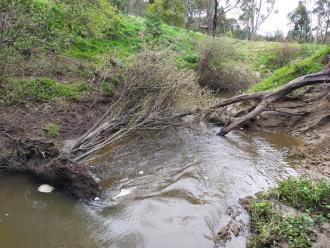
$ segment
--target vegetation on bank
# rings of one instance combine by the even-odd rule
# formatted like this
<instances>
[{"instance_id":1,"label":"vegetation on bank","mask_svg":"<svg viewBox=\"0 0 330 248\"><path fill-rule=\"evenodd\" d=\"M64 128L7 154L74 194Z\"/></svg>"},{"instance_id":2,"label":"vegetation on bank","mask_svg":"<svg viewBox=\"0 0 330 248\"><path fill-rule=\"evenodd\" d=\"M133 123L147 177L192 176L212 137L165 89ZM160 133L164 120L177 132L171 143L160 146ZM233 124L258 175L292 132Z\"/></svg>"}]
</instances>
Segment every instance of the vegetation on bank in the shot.
<instances>
[{"instance_id":1,"label":"vegetation on bank","mask_svg":"<svg viewBox=\"0 0 330 248\"><path fill-rule=\"evenodd\" d=\"M250 41L240 41L229 38L208 39L206 35L161 23L155 16L147 14L144 18L124 15L105 0L98 0L92 5L88 0L70 1L22 0L13 1L7 0L1 2L1 13L9 18L5 29L0 29L0 89L0 104L10 105L30 101L48 101L58 98L74 100L80 99L85 93L99 91L105 94L113 95L122 82L124 73L143 51L168 51L164 54L178 69L195 71L196 80L201 86L210 88L213 92L237 91L246 89L251 86L250 91L268 90L279 86L302 74L316 71L322 68L320 61L325 54L329 53L329 48L322 49L322 45L300 44L288 44L272 42ZM262 80L257 85L252 86L256 82Z\"/></svg>"},{"instance_id":2,"label":"vegetation on bank","mask_svg":"<svg viewBox=\"0 0 330 248\"><path fill-rule=\"evenodd\" d=\"M325 65L322 63L325 56L330 54L330 47L325 47L311 56L306 58L289 64L273 72L271 76L263 80L255 85L248 90L251 92L264 91L273 89L283 85L291 81L292 80L302 76L320 71Z\"/></svg>"},{"instance_id":3,"label":"vegetation on bank","mask_svg":"<svg viewBox=\"0 0 330 248\"><path fill-rule=\"evenodd\" d=\"M290 178L279 183L278 187L263 194L259 195L257 199L252 201L249 208L251 216L251 230L252 234L249 246L258 248L265 247L278 247L280 243L283 245L287 244L291 248L304 248L311 247L311 240L322 224L330 221L330 180L326 179L315 182L309 179L303 178Z\"/></svg>"},{"instance_id":4,"label":"vegetation on bank","mask_svg":"<svg viewBox=\"0 0 330 248\"><path fill-rule=\"evenodd\" d=\"M4 85L2 90L0 94L0 103L5 104L5 105L19 103L23 103L27 101L39 101L43 102L52 100L60 97L71 100L76 100L80 98L83 93L87 90L87 86L84 82L76 83L63 84L50 79L42 78L37 79L32 79L8 80Z\"/></svg>"}]
</instances>

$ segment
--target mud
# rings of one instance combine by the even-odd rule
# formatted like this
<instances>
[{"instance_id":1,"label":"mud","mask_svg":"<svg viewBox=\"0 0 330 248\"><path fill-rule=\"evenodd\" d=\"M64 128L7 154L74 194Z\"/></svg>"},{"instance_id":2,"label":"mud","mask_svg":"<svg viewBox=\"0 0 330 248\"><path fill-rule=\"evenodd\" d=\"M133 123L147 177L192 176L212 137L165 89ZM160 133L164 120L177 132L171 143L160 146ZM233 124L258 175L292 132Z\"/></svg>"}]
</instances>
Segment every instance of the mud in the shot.
<instances>
[{"instance_id":1,"label":"mud","mask_svg":"<svg viewBox=\"0 0 330 248\"><path fill-rule=\"evenodd\" d=\"M302 159L302 164L298 169L303 173L312 173L317 176L330 176L330 85L323 85L316 87L310 87L301 92L287 98L280 102L269 107L278 111L270 111L262 113L255 121L251 123L250 127L254 129L268 130L274 132L287 133L300 138L304 140L304 146L292 147L291 156Z\"/></svg>"},{"instance_id":2,"label":"mud","mask_svg":"<svg viewBox=\"0 0 330 248\"><path fill-rule=\"evenodd\" d=\"M320 86L308 87L292 94L280 102L272 104L269 108L270 110L262 113L255 119L243 127L247 131L253 131L257 130L278 133L284 133L294 136L303 140L303 145L292 146L289 157L300 161L296 169L301 173L315 178L330 177L330 86L325 84ZM245 114L241 109L247 107L239 104L229 109L219 109L215 112L210 113L205 117L211 122L219 125L223 125L231 118L235 118ZM237 232L237 226L241 230L245 230L246 236L249 237L249 224L245 225L236 221L234 216L230 222L222 229L217 234L218 243L224 243L233 238ZM312 247L317 248L327 247L330 242L330 222L326 223L314 230L311 236L312 243ZM249 212L249 202L255 197L251 196L240 200L240 205ZM289 211L288 207L274 202L278 208L284 208ZM281 242L280 247L288 247L288 244ZM249 239L247 239L247 245L249 248Z\"/></svg>"},{"instance_id":3,"label":"mud","mask_svg":"<svg viewBox=\"0 0 330 248\"><path fill-rule=\"evenodd\" d=\"M104 111L110 99L98 96L91 100L83 100L76 102L58 100L48 103L30 103L27 105L19 105L8 107L2 107L0 110L0 172L9 173L25 173L30 174L43 183L48 183L53 185L59 190L72 197L77 199L88 200L93 199L101 194L101 190L90 171L88 165L78 164L73 163L70 159L70 155L62 150L64 140L75 138L84 133ZM60 133L58 138L54 139L50 139L45 136L44 127L52 123L60 125Z\"/></svg>"}]
</instances>

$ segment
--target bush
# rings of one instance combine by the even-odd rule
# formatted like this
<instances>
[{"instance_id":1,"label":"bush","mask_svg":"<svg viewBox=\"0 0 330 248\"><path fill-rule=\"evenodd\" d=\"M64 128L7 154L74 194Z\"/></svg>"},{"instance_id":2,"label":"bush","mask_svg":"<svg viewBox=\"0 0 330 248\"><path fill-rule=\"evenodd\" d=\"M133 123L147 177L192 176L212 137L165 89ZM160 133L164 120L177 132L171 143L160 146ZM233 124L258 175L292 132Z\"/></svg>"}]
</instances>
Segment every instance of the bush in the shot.
<instances>
[{"instance_id":1,"label":"bush","mask_svg":"<svg viewBox=\"0 0 330 248\"><path fill-rule=\"evenodd\" d=\"M284 181L279 184L277 191L277 195L280 199L288 204L293 207L300 209L307 209L317 211L323 211L325 214L330 213L330 181L322 180L317 183L313 183L311 180L304 178L296 179L298 178L290 178Z\"/></svg>"},{"instance_id":2,"label":"bush","mask_svg":"<svg viewBox=\"0 0 330 248\"><path fill-rule=\"evenodd\" d=\"M162 30L161 26L162 24L160 18L154 14L146 14L145 18L145 29L147 36L148 34L147 41L149 38L152 42L153 41L158 38L162 34Z\"/></svg>"},{"instance_id":3,"label":"bush","mask_svg":"<svg viewBox=\"0 0 330 248\"><path fill-rule=\"evenodd\" d=\"M175 56L169 52L144 51L137 55L132 63L127 69L123 76L123 84L122 86L130 92L126 101L124 101L128 106L137 105L143 105L144 112L146 108L156 116L161 107L161 114L169 114L182 110L191 110L197 108L201 108L209 103L210 97L207 90L202 90L198 84L197 85L195 72L191 70L177 68L175 64Z\"/></svg>"},{"instance_id":4,"label":"bush","mask_svg":"<svg viewBox=\"0 0 330 248\"><path fill-rule=\"evenodd\" d=\"M264 67L264 72L266 72L273 71L286 65L296 57L298 50L293 46L288 43L282 43L282 44L273 49L270 50L263 54L261 54L259 59L258 60L260 64Z\"/></svg>"},{"instance_id":5,"label":"bush","mask_svg":"<svg viewBox=\"0 0 330 248\"><path fill-rule=\"evenodd\" d=\"M311 243L310 238L317 226L328 218L329 220L330 206L330 181L326 179L314 182L309 179L303 178L290 178L280 182L278 188L272 190L264 194L257 196L259 197L251 202L249 209L251 215L252 247L276 247L280 243L287 243L288 247L297 248L306 248L311 247ZM287 206L294 208L294 211L286 211Z\"/></svg>"},{"instance_id":6,"label":"bush","mask_svg":"<svg viewBox=\"0 0 330 248\"><path fill-rule=\"evenodd\" d=\"M238 61L239 55L235 49L233 44L229 41L225 39L220 39L210 39L205 42L199 52L198 67L198 82L203 87L207 87L216 92L229 92L236 91L247 88L254 80L254 77L250 69Z\"/></svg>"}]
</instances>

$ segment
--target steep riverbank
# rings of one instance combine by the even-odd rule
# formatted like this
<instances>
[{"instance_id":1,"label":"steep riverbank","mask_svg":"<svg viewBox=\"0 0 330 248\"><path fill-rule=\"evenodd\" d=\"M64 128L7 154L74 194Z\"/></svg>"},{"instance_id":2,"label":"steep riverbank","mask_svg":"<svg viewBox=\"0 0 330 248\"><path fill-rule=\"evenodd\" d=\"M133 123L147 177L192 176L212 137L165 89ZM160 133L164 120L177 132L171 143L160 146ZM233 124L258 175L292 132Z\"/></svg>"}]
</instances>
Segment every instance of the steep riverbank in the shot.
<instances>
[{"instance_id":1,"label":"steep riverbank","mask_svg":"<svg viewBox=\"0 0 330 248\"><path fill-rule=\"evenodd\" d=\"M264 130L279 133L289 134L304 140L304 145L291 147L289 158L299 159L300 163L296 167L303 179L292 179L280 182L279 187L259 194L255 197L248 197L241 200L241 204L250 214L251 219L249 223L250 236L247 243L247 247L257 247L271 245L278 247L313 247L317 248L326 247L330 241L329 209L330 199L329 183L330 167L330 88L328 84L318 86L309 87L288 97L277 103L271 105L268 109L276 109L276 111L265 111L245 127L251 130ZM231 230L229 225L217 234L221 237L230 237Z\"/></svg>"},{"instance_id":2,"label":"steep riverbank","mask_svg":"<svg viewBox=\"0 0 330 248\"><path fill-rule=\"evenodd\" d=\"M307 88L269 107L271 109L276 109L276 111L266 111L251 123L251 128L256 129L290 134L296 137L301 138L305 141L305 145L300 147L293 147L291 155L300 157L303 161L302 165L298 169L306 170L307 173L314 172L326 176L330 176L330 156L329 158L330 143L330 86L326 84L320 86Z\"/></svg>"},{"instance_id":3,"label":"steep riverbank","mask_svg":"<svg viewBox=\"0 0 330 248\"><path fill-rule=\"evenodd\" d=\"M70 155L66 153L63 141L75 138L84 133L93 123L95 119L102 115L110 99L99 95L92 100L82 99L76 102L68 101L61 99L46 103L33 103L4 107L0 108L0 145L1 149L0 160L0 171L11 174L16 173L26 173L31 174L43 183L49 183L55 186L66 194L75 198L86 200L93 199L101 193L99 186L89 171L88 165L73 163L70 159ZM50 124L59 127L57 132L49 129Z\"/></svg>"}]
</instances>

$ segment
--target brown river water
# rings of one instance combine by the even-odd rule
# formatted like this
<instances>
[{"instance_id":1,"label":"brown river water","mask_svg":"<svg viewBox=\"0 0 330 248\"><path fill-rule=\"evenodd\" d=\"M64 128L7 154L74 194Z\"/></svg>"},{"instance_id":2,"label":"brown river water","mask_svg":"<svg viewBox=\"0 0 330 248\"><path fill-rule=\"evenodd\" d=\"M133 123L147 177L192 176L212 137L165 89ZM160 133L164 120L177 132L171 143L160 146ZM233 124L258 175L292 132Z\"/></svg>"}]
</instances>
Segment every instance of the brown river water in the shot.
<instances>
[{"instance_id":1,"label":"brown river water","mask_svg":"<svg viewBox=\"0 0 330 248\"><path fill-rule=\"evenodd\" d=\"M223 138L215 136L217 129L200 134L188 130L166 131L151 135L140 135L117 147L96 161L93 166L98 175L105 192L101 200L89 205L75 202L56 191L50 194L44 194L37 191L38 184L30 178L23 176L0 176L0 248L101 247L128 248L210 248L215 246L211 236L228 223L229 217L226 212L229 206L239 209L238 199L274 186L277 180L296 174L285 157L289 146L300 142L285 135L257 133L234 132ZM241 235L227 243L226 247L245 247L245 237ZM242 209L239 218L244 222L248 222L248 216Z\"/></svg>"}]
</instances>

